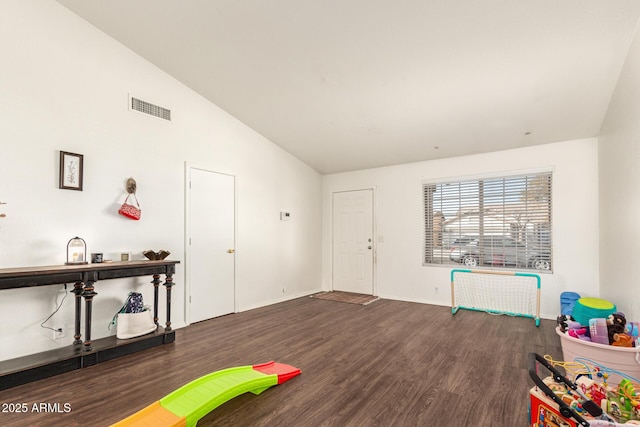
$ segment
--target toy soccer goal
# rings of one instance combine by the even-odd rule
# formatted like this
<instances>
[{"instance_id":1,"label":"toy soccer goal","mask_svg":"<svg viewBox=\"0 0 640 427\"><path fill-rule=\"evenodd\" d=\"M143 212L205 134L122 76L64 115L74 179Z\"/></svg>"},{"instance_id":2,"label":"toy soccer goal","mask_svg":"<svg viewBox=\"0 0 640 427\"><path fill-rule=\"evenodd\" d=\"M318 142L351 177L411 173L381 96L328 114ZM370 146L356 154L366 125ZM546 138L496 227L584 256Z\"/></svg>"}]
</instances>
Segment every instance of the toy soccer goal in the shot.
<instances>
[{"instance_id":1,"label":"toy soccer goal","mask_svg":"<svg viewBox=\"0 0 640 427\"><path fill-rule=\"evenodd\" d=\"M451 273L452 314L454 315L459 309L463 309L488 312L489 313L535 318L536 326L540 325L540 276L536 274L511 272L453 269Z\"/></svg>"}]
</instances>

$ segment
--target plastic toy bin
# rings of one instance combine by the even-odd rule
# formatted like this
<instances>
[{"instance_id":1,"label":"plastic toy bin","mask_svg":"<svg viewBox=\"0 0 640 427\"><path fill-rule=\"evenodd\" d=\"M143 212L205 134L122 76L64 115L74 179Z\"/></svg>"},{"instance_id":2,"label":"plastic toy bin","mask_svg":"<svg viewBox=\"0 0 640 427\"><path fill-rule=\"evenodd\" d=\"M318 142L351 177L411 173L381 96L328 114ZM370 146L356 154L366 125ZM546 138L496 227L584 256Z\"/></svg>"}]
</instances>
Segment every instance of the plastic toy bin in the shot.
<instances>
[{"instance_id":1,"label":"plastic toy bin","mask_svg":"<svg viewBox=\"0 0 640 427\"><path fill-rule=\"evenodd\" d=\"M582 358L589 359L600 364L605 367L621 372L636 379L640 379L640 347L620 347L600 344L582 340L571 337L560 331L560 327L556 327L556 332L560 337L564 361L573 361L577 358Z\"/></svg>"}]
</instances>

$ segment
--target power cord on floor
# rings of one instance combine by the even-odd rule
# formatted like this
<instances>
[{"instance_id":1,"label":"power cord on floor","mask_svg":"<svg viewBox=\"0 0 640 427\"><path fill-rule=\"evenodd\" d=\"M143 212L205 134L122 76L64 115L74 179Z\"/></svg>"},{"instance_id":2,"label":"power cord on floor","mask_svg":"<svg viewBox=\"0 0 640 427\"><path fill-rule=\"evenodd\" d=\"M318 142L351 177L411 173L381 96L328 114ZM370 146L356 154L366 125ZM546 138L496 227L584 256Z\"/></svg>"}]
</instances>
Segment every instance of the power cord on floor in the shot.
<instances>
[{"instance_id":1,"label":"power cord on floor","mask_svg":"<svg viewBox=\"0 0 640 427\"><path fill-rule=\"evenodd\" d=\"M69 293L65 291L67 290L67 285L65 282L64 286L65 294L63 298L58 306L53 313L46 318L41 324L40 326L43 328L48 329L52 331L61 333L62 332L62 328L54 328L44 325L48 321L59 311L63 304Z\"/></svg>"}]
</instances>

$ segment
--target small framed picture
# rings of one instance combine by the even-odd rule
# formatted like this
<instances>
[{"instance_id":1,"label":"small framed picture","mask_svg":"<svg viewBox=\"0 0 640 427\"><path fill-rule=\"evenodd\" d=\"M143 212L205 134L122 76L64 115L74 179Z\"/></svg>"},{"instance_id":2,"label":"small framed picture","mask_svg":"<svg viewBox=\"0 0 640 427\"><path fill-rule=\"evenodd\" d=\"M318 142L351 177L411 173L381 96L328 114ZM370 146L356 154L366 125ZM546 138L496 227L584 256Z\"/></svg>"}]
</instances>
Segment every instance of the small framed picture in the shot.
<instances>
[{"instance_id":1,"label":"small framed picture","mask_svg":"<svg viewBox=\"0 0 640 427\"><path fill-rule=\"evenodd\" d=\"M83 189L83 155L79 154L62 151L60 153L59 189L66 189L82 191Z\"/></svg>"}]
</instances>

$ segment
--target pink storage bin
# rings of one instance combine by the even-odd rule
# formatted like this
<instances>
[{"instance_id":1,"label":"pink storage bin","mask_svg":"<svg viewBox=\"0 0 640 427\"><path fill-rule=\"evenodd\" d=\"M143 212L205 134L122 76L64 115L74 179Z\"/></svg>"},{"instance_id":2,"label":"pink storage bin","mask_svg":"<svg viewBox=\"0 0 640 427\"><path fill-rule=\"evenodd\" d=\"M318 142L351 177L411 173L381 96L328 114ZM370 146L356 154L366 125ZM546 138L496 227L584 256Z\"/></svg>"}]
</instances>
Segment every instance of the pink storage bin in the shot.
<instances>
[{"instance_id":1,"label":"pink storage bin","mask_svg":"<svg viewBox=\"0 0 640 427\"><path fill-rule=\"evenodd\" d=\"M556 333L560 336L564 362L573 361L577 358L583 358L592 360L610 369L619 371L637 380L640 380L640 347L620 347L595 343L581 340L570 336L560 331L560 327L556 327ZM613 386L617 385L622 379L618 376L614 374L608 382Z\"/></svg>"}]
</instances>

